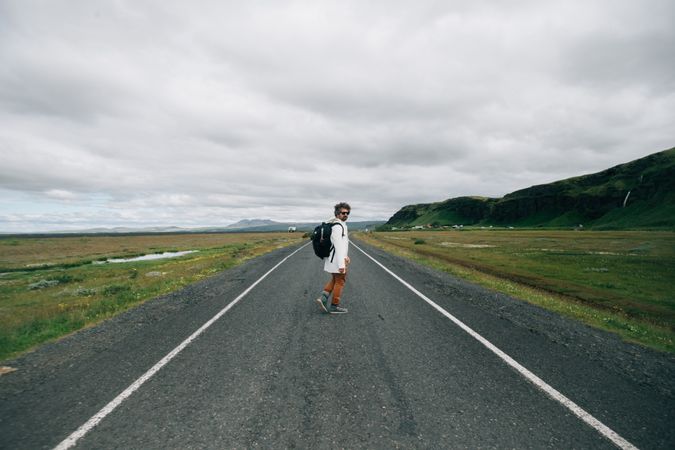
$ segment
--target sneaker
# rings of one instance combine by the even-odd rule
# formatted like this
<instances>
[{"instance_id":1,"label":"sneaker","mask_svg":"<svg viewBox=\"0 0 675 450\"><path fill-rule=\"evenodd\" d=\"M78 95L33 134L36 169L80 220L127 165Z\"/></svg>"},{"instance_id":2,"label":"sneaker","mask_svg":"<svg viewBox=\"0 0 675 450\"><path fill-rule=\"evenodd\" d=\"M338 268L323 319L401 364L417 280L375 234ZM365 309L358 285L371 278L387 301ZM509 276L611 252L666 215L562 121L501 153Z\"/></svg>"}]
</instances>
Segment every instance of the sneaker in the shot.
<instances>
[{"instance_id":1,"label":"sneaker","mask_svg":"<svg viewBox=\"0 0 675 450\"><path fill-rule=\"evenodd\" d=\"M324 297L320 297L316 299L316 301L320 306L323 311L324 312L328 313L329 312L327 307L326 306L326 302L324 302Z\"/></svg>"},{"instance_id":2,"label":"sneaker","mask_svg":"<svg viewBox=\"0 0 675 450\"><path fill-rule=\"evenodd\" d=\"M329 312L332 314L343 314L348 312L348 310L338 305L331 305L329 309Z\"/></svg>"}]
</instances>

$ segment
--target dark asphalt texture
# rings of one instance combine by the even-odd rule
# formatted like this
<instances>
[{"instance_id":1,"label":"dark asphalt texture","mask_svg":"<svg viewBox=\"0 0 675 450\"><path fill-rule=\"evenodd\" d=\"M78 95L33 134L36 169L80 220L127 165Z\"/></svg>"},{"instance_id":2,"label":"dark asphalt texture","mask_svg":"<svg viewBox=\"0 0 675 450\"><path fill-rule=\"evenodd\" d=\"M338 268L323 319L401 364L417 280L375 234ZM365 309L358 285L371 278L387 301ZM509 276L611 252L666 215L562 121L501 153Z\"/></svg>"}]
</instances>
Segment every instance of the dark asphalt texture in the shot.
<instances>
[{"instance_id":1,"label":"dark asphalt texture","mask_svg":"<svg viewBox=\"0 0 675 450\"><path fill-rule=\"evenodd\" d=\"M170 448L614 448L613 444L519 375L496 356L352 247L349 252L352 260L343 297L348 315L324 315L314 301L328 276L308 246L284 263L77 443L77 448L161 449ZM595 330L501 294L497 294L355 241L360 247L570 399L639 448L675 448L675 358L623 342L609 334ZM154 299L98 326L79 332L4 364L19 370L0 377L0 449L53 448L297 247L278 250L169 295Z\"/></svg>"}]
</instances>

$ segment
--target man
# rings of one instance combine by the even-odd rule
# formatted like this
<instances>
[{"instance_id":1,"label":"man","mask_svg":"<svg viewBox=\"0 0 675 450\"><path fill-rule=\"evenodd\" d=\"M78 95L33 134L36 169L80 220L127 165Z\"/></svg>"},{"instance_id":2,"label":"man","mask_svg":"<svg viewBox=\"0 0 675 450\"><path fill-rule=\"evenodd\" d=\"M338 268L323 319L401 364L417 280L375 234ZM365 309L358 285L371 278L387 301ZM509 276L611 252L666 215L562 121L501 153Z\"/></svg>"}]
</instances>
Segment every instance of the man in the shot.
<instances>
[{"instance_id":1,"label":"man","mask_svg":"<svg viewBox=\"0 0 675 450\"><path fill-rule=\"evenodd\" d=\"M348 255L348 231L346 222L352 209L348 204L343 202L335 205L334 210L335 218L327 222L333 224L331 228L331 242L332 246L330 255L324 259L324 271L331 273L331 278L325 286L320 297L316 300L324 312L335 314L343 314L349 311L340 305L341 294L346 280L347 267L350 262ZM329 298L332 293L332 301L329 306Z\"/></svg>"}]
</instances>

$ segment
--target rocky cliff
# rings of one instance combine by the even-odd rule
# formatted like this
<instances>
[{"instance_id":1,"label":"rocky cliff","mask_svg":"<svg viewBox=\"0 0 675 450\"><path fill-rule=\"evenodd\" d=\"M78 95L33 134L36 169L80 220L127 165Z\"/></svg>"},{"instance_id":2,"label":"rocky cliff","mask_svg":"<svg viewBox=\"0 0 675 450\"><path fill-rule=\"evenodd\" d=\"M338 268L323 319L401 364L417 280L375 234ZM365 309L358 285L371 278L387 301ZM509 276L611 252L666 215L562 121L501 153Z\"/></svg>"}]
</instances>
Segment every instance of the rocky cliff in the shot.
<instances>
[{"instance_id":1,"label":"rocky cliff","mask_svg":"<svg viewBox=\"0 0 675 450\"><path fill-rule=\"evenodd\" d=\"M581 176L516 191L501 198L469 197L452 198L443 202L405 206L390 218L383 228L423 225L481 225L547 227L566 227L581 224L595 228L675 228L675 147L595 174Z\"/></svg>"}]
</instances>

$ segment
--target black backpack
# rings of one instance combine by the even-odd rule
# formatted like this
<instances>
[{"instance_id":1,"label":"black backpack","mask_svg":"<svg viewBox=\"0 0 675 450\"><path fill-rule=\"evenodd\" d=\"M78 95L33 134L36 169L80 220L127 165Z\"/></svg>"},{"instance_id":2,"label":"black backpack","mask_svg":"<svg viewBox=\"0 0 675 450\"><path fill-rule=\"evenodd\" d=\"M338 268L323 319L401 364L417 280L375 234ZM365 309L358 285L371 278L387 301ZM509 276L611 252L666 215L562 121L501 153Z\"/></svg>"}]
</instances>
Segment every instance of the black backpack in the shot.
<instances>
[{"instance_id":1,"label":"black backpack","mask_svg":"<svg viewBox=\"0 0 675 450\"><path fill-rule=\"evenodd\" d=\"M342 235L344 238L344 228L340 223L334 222L323 222L322 224L317 226L312 233L311 238L315 254L322 259L329 256L333 247L330 239L332 231L332 227L335 225L339 225L342 230Z\"/></svg>"}]
</instances>

